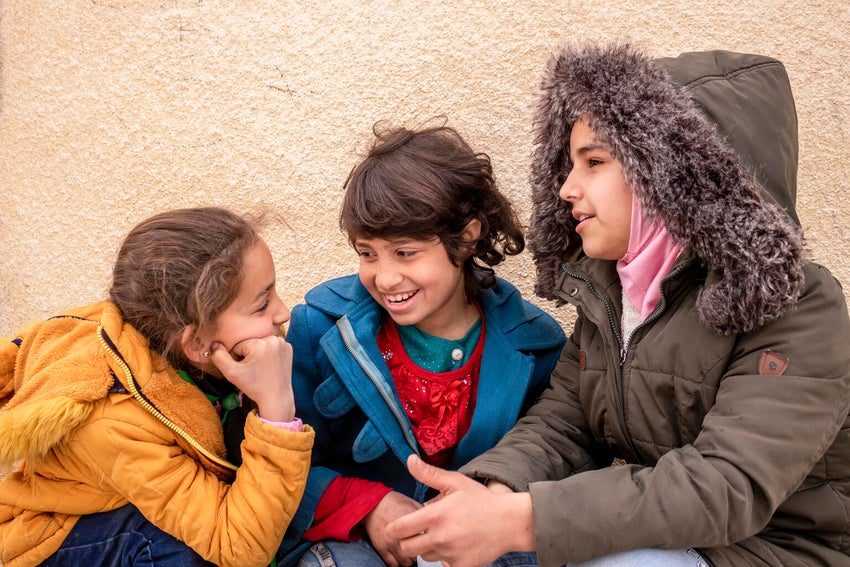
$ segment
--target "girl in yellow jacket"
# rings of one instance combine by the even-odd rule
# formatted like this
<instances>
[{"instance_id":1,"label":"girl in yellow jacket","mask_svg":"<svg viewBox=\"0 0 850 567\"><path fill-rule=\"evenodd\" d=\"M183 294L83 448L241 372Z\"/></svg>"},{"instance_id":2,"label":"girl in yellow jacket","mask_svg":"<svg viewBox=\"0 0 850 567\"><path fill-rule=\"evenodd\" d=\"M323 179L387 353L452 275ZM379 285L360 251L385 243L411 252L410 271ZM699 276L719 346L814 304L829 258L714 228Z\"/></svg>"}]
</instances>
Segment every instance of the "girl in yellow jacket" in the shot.
<instances>
[{"instance_id":1,"label":"girl in yellow jacket","mask_svg":"<svg viewBox=\"0 0 850 567\"><path fill-rule=\"evenodd\" d=\"M314 433L296 418L291 385L292 349L280 336L290 313L276 292L274 262L254 223L220 208L171 210L143 221L127 235L116 260L108 301L76 309L29 327L0 345L0 464L5 475L0 483L0 563L6 567L41 565L223 565L268 565L272 560L304 490Z\"/></svg>"}]
</instances>

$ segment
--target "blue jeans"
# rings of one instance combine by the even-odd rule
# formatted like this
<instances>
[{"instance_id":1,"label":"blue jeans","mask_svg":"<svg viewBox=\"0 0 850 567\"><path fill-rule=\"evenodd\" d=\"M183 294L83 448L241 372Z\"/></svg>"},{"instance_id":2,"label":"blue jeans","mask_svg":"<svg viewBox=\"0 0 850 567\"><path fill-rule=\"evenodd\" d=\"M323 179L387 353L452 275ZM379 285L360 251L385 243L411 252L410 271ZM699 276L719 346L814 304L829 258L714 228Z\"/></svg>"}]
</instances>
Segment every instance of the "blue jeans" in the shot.
<instances>
[{"instance_id":1,"label":"blue jeans","mask_svg":"<svg viewBox=\"0 0 850 567\"><path fill-rule=\"evenodd\" d=\"M380 556L366 540L359 540L351 543L332 540L327 540L316 543L303 554L296 567L387 567ZM536 567L538 564L534 553L510 553L501 557L491 564L490 567Z\"/></svg>"},{"instance_id":2,"label":"blue jeans","mask_svg":"<svg viewBox=\"0 0 850 567\"><path fill-rule=\"evenodd\" d=\"M642 567L646 566L661 567L709 567L707 561L696 551L692 549L664 550L660 549L637 549L577 563L571 563L566 567Z\"/></svg>"},{"instance_id":3,"label":"blue jeans","mask_svg":"<svg viewBox=\"0 0 850 567\"><path fill-rule=\"evenodd\" d=\"M88 567L206 567L211 565L185 544L173 536L164 532L152 524L133 505L126 505L113 511L86 515L80 518L58 551L41 564L45 567L65 567L71 565L84 565Z\"/></svg>"}]
</instances>

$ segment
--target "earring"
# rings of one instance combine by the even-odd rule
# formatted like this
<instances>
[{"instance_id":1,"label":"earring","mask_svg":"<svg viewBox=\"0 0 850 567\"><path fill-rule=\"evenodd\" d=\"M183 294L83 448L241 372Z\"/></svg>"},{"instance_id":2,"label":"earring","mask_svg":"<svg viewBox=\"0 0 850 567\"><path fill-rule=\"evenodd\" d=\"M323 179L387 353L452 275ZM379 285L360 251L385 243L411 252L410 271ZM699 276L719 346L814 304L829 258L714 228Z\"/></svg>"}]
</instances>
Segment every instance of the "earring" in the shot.
<instances>
[{"instance_id":1,"label":"earring","mask_svg":"<svg viewBox=\"0 0 850 567\"><path fill-rule=\"evenodd\" d=\"M209 351L205 351L202 356L205 358L209 357Z\"/></svg>"}]
</instances>

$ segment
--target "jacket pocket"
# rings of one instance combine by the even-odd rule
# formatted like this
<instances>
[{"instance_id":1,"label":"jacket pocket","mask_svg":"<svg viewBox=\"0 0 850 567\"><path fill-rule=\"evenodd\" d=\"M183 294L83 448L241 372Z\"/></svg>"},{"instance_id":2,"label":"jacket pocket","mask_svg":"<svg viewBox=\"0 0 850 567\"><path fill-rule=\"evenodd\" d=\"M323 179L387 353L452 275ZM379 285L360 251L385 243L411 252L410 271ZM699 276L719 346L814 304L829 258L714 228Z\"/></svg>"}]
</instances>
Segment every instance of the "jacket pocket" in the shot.
<instances>
[{"instance_id":1,"label":"jacket pocket","mask_svg":"<svg viewBox=\"0 0 850 567\"><path fill-rule=\"evenodd\" d=\"M331 419L337 418L349 412L356 406L356 402L341 380L335 372L317 387L313 396L313 400L316 408L322 416Z\"/></svg>"},{"instance_id":2,"label":"jacket pocket","mask_svg":"<svg viewBox=\"0 0 850 567\"><path fill-rule=\"evenodd\" d=\"M352 454L355 462L362 463L368 462L376 459L382 455L388 450L388 446L385 441L371 421L367 421L355 440L352 449Z\"/></svg>"}]
</instances>

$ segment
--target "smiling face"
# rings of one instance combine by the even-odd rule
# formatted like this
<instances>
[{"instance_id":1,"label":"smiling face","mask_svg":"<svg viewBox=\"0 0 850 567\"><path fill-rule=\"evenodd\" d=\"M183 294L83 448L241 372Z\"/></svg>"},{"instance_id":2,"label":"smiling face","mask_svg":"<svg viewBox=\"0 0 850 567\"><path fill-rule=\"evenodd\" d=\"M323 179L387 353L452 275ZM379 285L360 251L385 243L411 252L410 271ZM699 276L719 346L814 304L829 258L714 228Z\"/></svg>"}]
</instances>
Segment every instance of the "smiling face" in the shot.
<instances>
[{"instance_id":1,"label":"smiling face","mask_svg":"<svg viewBox=\"0 0 850 567\"><path fill-rule=\"evenodd\" d=\"M259 240L245 251L242 270L243 279L235 299L217 318L215 331L203 340L200 349L208 353L213 342L219 342L230 352L236 344L249 339L262 338L281 335L281 326L290 319L290 312L277 293L275 285L276 277L274 263L268 247L263 240ZM195 365L208 373L221 378L221 373L207 360L202 359Z\"/></svg>"},{"instance_id":2,"label":"smiling face","mask_svg":"<svg viewBox=\"0 0 850 567\"><path fill-rule=\"evenodd\" d=\"M560 191L560 197L572 204L572 215L579 222L575 230L581 238L584 252L589 257L608 260L617 260L623 257L628 249L631 222L632 192L626 185L620 162L613 158L607 146L600 142L589 127L587 118L582 116L573 126L570 138L570 156L573 166Z\"/></svg>"},{"instance_id":3,"label":"smiling face","mask_svg":"<svg viewBox=\"0 0 850 567\"><path fill-rule=\"evenodd\" d=\"M414 325L420 330L429 334L449 339L462 338L478 317L477 309L466 301L462 268L452 263L444 246L437 237L429 240L422 240L407 238L387 239L379 238L356 238L354 246L360 258L359 278L376 302L385 309L396 323L402 325Z\"/></svg>"}]
</instances>

